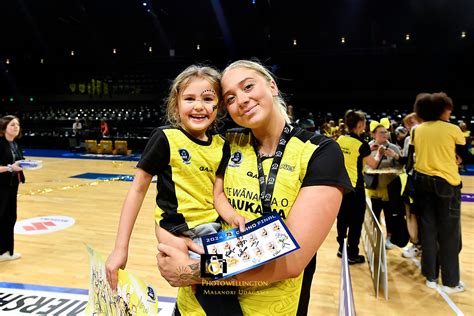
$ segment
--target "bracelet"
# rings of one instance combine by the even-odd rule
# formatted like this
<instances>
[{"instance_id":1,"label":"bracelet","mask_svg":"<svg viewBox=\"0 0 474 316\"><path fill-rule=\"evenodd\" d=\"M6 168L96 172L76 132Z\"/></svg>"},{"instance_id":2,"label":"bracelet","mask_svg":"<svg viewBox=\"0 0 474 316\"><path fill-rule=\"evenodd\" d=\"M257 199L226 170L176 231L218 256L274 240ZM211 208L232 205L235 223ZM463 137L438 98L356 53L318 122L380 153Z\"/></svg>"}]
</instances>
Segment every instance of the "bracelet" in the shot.
<instances>
[{"instance_id":1,"label":"bracelet","mask_svg":"<svg viewBox=\"0 0 474 316\"><path fill-rule=\"evenodd\" d=\"M7 171L11 173L13 172L13 168L11 164L8 164L7 167Z\"/></svg>"}]
</instances>

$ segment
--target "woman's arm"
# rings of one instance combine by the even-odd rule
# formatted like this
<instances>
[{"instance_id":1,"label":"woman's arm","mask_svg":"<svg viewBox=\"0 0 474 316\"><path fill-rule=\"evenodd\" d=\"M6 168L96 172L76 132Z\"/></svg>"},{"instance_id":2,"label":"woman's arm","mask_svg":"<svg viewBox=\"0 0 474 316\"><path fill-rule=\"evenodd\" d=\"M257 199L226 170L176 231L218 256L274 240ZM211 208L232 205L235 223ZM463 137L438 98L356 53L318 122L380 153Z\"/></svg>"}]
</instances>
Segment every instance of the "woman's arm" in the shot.
<instances>
[{"instance_id":1,"label":"woman's arm","mask_svg":"<svg viewBox=\"0 0 474 316\"><path fill-rule=\"evenodd\" d=\"M191 238L184 236L176 236L161 227L157 223L155 226L155 232L158 242L174 247L180 250L185 253L189 250L188 249L199 254L203 254L204 252L203 248L192 241Z\"/></svg>"},{"instance_id":2,"label":"woman's arm","mask_svg":"<svg viewBox=\"0 0 474 316\"><path fill-rule=\"evenodd\" d=\"M377 169L380 163L380 161L383 156L385 151L383 147L384 146L377 146L377 153L375 156L369 155L365 157L364 156L364 161L369 167L373 169Z\"/></svg>"},{"instance_id":3,"label":"woman's arm","mask_svg":"<svg viewBox=\"0 0 474 316\"><path fill-rule=\"evenodd\" d=\"M328 234L336 218L342 199L342 192L340 188L329 186L308 186L301 189L288 217L286 223L291 232L300 246L300 249L258 268L237 275L233 278L242 281L248 280L257 281L261 280L273 282L297 276L303 271L310 260L315 254ZM176 249L160 243L158 248L160 252L157 257L158 266L163 277L173 286L183 286L201 282L199 276L200 269L198 261L192 260L185 254Z\"/></svg>"},{"instance_id":4,"label":"woman's arm","mask_svg":"<svg viewBox=\"0 0 474 316\"><path fill-rule=\"evenodd\" d=\"M122 207L118 230L114 249L107 259L106 266L106 277L112 289L115 290L117 283L117 274L119 268L125 268L128 256L128 251L129 243L134 224L152 179L152 175L149 174L141 169L136 169L138 170L132 183L132 185L128 192Z\"/></svg>"},{"instance_id":5,"label":"woman's arm","mask_svg":"<svg viewBox=\"0 0 474 316\"><path fill-rule=\"evenodd\" d=\"M308 263L318 250L327 236L332 227L338 213L342 199L342 189L331 186L308 186L301 189L285 223L300 246L300 249L267 264L259 268L237 275L235 279L244 281L249 280L273 282L289 278L296 277L303 272Z\"/></svg>"}]
</instances>

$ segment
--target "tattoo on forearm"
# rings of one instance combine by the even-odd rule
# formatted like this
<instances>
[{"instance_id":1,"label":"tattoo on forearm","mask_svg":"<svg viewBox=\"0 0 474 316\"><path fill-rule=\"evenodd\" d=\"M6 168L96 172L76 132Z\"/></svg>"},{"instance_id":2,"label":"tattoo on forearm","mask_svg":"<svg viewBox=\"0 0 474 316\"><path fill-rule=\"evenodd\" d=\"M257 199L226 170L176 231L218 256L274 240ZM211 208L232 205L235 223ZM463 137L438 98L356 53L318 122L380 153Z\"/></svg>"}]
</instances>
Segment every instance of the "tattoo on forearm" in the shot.
<instances>
[{"instance_id":1,"label":"tattoo on forearm","mask_svg":"<svg viewBox=\"0 0 474 316\"><path fill-rule=\"evenodd\" d=\"M187 266L184 266L178 267L177 271L177 275L181 284L184 285L188 285L195 282L192 281L196 281L200 282L201 281L200 270L200 263L194 263Z\"/></svg>"}]
</instances>

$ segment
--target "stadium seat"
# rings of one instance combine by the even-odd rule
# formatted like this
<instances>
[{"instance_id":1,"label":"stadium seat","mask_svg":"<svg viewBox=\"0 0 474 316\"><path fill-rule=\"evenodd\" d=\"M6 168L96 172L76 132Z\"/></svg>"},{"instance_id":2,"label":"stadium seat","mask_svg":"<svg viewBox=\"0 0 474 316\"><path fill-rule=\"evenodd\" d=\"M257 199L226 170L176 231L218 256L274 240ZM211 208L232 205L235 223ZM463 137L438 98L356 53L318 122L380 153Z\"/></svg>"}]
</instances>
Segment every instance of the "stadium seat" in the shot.
<instances>
[{"instance_id":1,"label":"stadium seat","mask_svg":"<svg viewBox=\"0 0 474 316\"><path fill-rule=\"evenodd\" d=\"M113 144L111 140L101 140L99 144L99 148L98 153L105 154L113 154Z\"/></svg>"},{"instance_id":2,"label":"stadium seat","mask_svg":"<svg viewBox=\"0 0 474 316\"><path fill-rule=\"evenodd\" d=\"M89 153L94 153L94 154L98 153L99 147L96 140L86 140L85 142L86 148L86 152Z\"/></svg>"},{"instance_id":3,"label":"stadium seat","mask_svg":"<svg viewBox=\"0 0 474 316\"><path fill-rule=\"evenodd\" d=\"M114 154L127 155L131 155L132 152L133 151L128 149L128 145L127 141L123 140L115 140L114 147L115 147L114 152Z\"/></svg>"}]
</instances>

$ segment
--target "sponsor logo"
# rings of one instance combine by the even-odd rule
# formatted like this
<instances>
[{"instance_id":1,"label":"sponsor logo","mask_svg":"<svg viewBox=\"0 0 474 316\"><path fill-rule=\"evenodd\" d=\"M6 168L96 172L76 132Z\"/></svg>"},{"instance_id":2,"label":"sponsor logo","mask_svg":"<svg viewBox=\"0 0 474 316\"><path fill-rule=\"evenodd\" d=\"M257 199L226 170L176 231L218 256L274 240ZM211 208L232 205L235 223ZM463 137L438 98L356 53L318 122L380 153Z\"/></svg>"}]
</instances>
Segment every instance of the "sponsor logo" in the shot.
<instances>
[{"instance_id":1,"label":"sponsor logo","mask_svg":"<svg viewBox=\"0 0 474 316\"><path fill-rule=\"evenodd\" d=\"M191 156L189 152L185 149L179 149L178 151L182 159L184 164L190 164Z\"/></svg>"},{"instance_id":2,"label":"sponsor logo","mask_svg":"<svg viewBox=\"0 0 474 316\"><path fill-rule=\"evenodd\" d=\"M62 230L74 225L75 221L72 217L53 215L51 216L47 216L31 218L16 222L14 230L16 234L30 235L51 233L57 231Z\"/></svg>"},{"instance_id":3,"label":"sponsor logo","mask_svg":"<svg viewBox=\"0 0 474 316\"><path fill-rule=\"evenodd\" d=\"M248 171L247 174L247 176L253 178L258 179L258 175L253 173L252 171Z\"/></svg>"},{"instance_id":4,"label":"sponsor logo","mask_svg":"<svg viewBox=\"0 0 474 316\"><path fill-rule=\"evenodd\" d=\"M243 156L241 152L239 151L236 152L231 155L229 166L230 167L239 167L242 162L243 158Z\"/></svg>"},{"instance_id":5,"label":"sponsor logo","mask_svg":"<svg viewBox=\"0 0 474 316\"><path fill-rule=\"evenodd\" d=\"M202 166L200 166L199 169L200 171L213 173L213 169L208 167Z\"/></svg>"},{"instance_id":6,"label":"sponsor logo","mask_svg":"<svg viewBox=\"0 0 474 316\"><path fill-rule=\"evenodd\" d=\"M65 288L26 284L6 283L0 282L0 314L5 316L12 315L36 315L79 316L88 315L87 309L87 305L89 298L88 291L84 289ZM175 302L175 298L169 297L158 297L160 304L158 311L158 316L168 316L173 314ZM155 296L155 293L149 291L147 296Z\"/></svg>"},{"instance_id":7,"label":"sponsor logo","mask_svg":"<svg viewBox=\"0 0 474 316\"><path fill-rule=\"evenodd\" d=\"M292 166L286 163L282 163L280 167L280 169L286 170L290 172L294 172L295 168L295 166Z\"/></svg>"}]
</instances>

